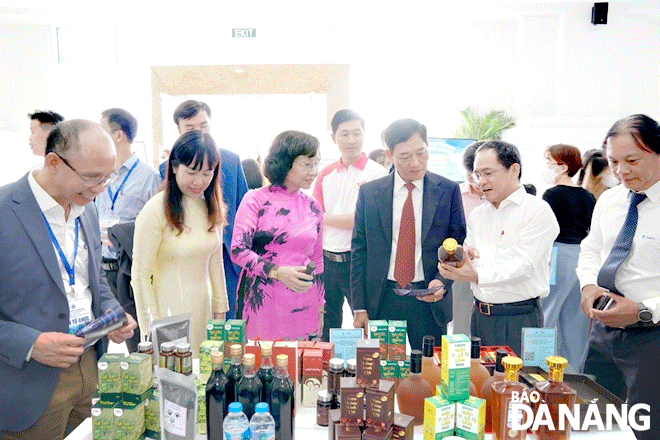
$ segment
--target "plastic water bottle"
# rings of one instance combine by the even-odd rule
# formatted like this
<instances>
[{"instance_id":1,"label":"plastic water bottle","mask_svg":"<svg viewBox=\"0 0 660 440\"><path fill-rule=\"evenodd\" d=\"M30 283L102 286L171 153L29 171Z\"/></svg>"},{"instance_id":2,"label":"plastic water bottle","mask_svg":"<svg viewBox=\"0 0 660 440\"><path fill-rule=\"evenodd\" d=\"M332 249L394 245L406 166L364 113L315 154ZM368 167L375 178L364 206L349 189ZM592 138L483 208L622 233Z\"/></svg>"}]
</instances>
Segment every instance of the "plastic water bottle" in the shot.
<instances>
[{"instance_id":1,"label":"plastic water bottle","mask_svg":"<svg viewBox=\"0 0 660 440\"><path fill-rule=\"evenodd\" d=\"M229 404L228 413L224 420L223 424L224 440L250 440L249 422L243 410L242 404L239 402L233 402Z\"/></svg>"},{"instance_id":2,"label":"plastic water bottle","mask_svg":"<svg viewBox=\"0 0 660 440\"><path fill-rule=\"evenodd\" d=\"M250 421L250 433L252 440L275 440L275 420L269 412L269 403L261 402L255 406L255 413Z\"/></svg>"}]
</instances>

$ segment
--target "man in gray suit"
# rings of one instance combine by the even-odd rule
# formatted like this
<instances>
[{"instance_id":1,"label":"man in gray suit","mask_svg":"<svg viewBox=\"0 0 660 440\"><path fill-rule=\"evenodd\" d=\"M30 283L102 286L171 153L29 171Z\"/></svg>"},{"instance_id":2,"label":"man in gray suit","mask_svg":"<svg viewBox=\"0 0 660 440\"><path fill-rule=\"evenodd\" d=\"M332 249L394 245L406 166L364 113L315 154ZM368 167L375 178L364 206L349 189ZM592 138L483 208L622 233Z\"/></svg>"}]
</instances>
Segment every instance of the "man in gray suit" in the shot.
<instances>
[{"instance_id":1,"label":"man in gray suit","mask_svg":"<svg viewBox=\"0 0 660 440\"><path fill-rule=\"evenodd\" d=\"M0 315L0 376L3 382L0 392L0 439L62 439L90 414L91 400L97 382L96 359L103 349L101 343L84 350L84 338L73 336L76 330L118 303L110 292L101 268L101 242L97 212L92 201L114 177L116 155L111 139L99 124L83 120L70 120L58 124L48 137L43 169L30 173L18 181L0 188ZM128 323L110 334L109 338L119 344L132 335L137 322L130 315Z\"/></svg>"}]
</instances>

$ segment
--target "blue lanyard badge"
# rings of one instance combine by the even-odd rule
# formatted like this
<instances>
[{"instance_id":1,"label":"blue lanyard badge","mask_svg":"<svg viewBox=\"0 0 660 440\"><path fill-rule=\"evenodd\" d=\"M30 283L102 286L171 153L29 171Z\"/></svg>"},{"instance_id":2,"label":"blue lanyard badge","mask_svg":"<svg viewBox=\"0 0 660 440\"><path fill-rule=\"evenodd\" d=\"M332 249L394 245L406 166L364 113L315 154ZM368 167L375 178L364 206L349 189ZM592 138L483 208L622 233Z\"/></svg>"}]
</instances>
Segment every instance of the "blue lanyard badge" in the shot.
<instances>
[{"instance_id":1,"label":"blue lanyard badge","mask_svg":"<svg viewBox=\"0 0 660 440\"><path fill-rule=\"evenodd\" d=\"M107 189L111 202L111 210L114 210L114 206L118 196L123 187L131 174L138 164L139 163L139 159L137 159L130 169L117 189L114 195L113 195L111 190L109 186L108 185Z\"/></svg>"},{"instance_id":2,"label":"blue lanyard badge","mask_svg":"<svg viewBox=\"0 0 660 440\"><path fill-rule=\"evenodd\" d=\"M44 214L42 213L43 216L50 235L51 240L56 249L65 268L69 277L69 285L74 287L75 283L75 261L77 257L79 240L79 218L76 218L75 223L75 238L74 249L73 264L69 264L67 259Z\"/></svg>"}]
</instances>

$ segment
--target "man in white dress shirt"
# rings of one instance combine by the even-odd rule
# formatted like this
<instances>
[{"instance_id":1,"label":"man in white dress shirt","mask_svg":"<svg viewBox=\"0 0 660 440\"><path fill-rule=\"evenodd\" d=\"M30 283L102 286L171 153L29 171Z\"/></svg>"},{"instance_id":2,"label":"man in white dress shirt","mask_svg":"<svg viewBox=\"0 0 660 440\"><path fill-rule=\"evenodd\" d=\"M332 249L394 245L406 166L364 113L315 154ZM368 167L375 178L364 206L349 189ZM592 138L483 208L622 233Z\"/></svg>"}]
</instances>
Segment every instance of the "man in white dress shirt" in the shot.
<instances>
[{"instance_id":1,"label":"man in white dress shirt","mask_svg":"<svg viewBox=\"0 0 660 440\"><path fill-rule=\"evenodd\" d=\"M473 210L468 220L465 249L470 257L460 269L439 263L439 271L442 276L452 280L470 281L475 299L471 320L471 334L481 338L483 345L506 345L512 348L516 354L521 355L521 333L523 327L543 327L543 319L539 299L549 294L550 262L553 243L559 232L559 227L553 212L546 202L527 193L520 183L521 169L520 155L516 146L500 141L489 141L477 148L474 165L474 177L489 203L484 203Z\"/></svg>"},{"instance_id":2,"label":"man in white dress shirt","mask_svg":"<svg viewBox=\"0 0 660 440\"><path fill-rule=\"evenodd\" d=\"M595 375L598 382L619 396L631 406L639 403L650 404L650 430L634 431L638 439L660 439L659 400L657 385L660 380L660 273L660 127L657 122L645 115L633 115L616 122L607 134L603 149L611 169L622 184L607 191L599 198L594 211L589 235L583 240L577 271L580 280L582 296L581 307L586 316L594 320L583 372ZM609 296L615 301L614 305L604 310L594 309L594 303L602 296Z\"/></svg>"}]
</instances>

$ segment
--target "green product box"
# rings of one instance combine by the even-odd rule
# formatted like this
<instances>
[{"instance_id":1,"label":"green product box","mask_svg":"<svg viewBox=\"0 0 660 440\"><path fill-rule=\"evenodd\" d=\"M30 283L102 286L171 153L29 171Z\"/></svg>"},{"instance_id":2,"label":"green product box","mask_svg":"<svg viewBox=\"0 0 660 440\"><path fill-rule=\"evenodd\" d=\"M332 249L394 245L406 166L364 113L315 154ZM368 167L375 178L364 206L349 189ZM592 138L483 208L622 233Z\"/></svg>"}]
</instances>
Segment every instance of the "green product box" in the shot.
<instances>
[{"instance_id":1,"label":"green product box","mask_svg":"<svg viewBox=\"0 0 660 440\"><path fill-rule=\"evenodd\" d=\"M111 353L104 353L97 363L99 388L102 400L117 402L121 400L122 386L122 378L120 362L125 358L123 354Z\"/></svg>"},{"instance_id":2,"label":"green product box","mask_svg":"<svg viewBox=\"0 0 660 440\"><path fill-rule=\"evenodd\" d=\"M454 435L455 424L456 420L456 403L445 399L439 396L426 398L424 402L424 440L439 440Z\"/></svg>"},{"instance_id":3,"label":"green product box","mask_svg":"<svg viewBox=\"0 0 660 440\"><path fill-rule=\"evenodd\" d=\"M159 390L155 387L151 397L145 399L144 404L145 436L156 440L160 439L160 412L159 405L160 395Z\"/></svg>"},{"instance_id":4,"label":"green product box","mask_svg":"<svg viewBox=\"0 0 660 440\"><path fill-rule=\"evenodd\" d=\"M129 356L121 360L120 364L121 368L122 392L122 397L124 401L140 403L150 394L153 383L153 370L152 358L150 355L142 353L131 353Z\"/></svg>"},{"instance_id":5,"label":"green product box","mask_svg":"<svg viewBox=\"0 0 660 440\"><path fill-rule=\"evenodd\" d=\"M398 369L397 374L398 374L397 378L406 378L410 376L410 358L409 356L404 360L396 361L397 363Z\"/></svg>"},{"instance_id":6,"label":"green product box","mask_svg":"<svg viewBox=\"0 0 660 440\"><path fill-rule=\"evenodd\" d=\"M229 358L229 359L225 357L224 361L224 365L223 367L225 374L227 373L231 365L231 358Z\"/></svg>"},{"instance_id":7,"label":"green product box","mask_svg":"<svg viewBox=\"0 0 660 440\"><path fill-rule=\"evenodd\" d=\"M207 339L214 341L225 341L225 325L226 321L218 319L219 320L210 319L212 320L208 320L206 328L207 328Z\"/></svg>"},{"instance_id":8,"label":"green product box","mask_svg":"<svg viewBox=\"0 0 660 440\"><path fill-rule=\"evenodd\" d=\"M388 338L387 342L388 346L388 350L387 359L394 360L406 360L407 322L404 320L390 320L388 323Z\"/></svg>"},{"instance_id":9,"label":"green product box","mask_svg":"<svg viewBox=\"0 0 660 440\"><path fill-rule=\"evenodd\" d=\"M470 360L471 340L465 335L460 334L456 335L448 335L442 336L442 356L441 377L442 395L448 399L453 401L464 400L469 397L470 379Z\"/></svg>"},{"instance_id":10,"label":"green product box","mask_svg":"<svg viewBox=\"0 0 660 440\"><path fill-rule=\"evenodd\" d=\"M128 440L137 440L144 434L145 428L145 408L143 403L122 402L114 408L115 424L116 430L115 435L117 439Z\"/></svg>"},{"instance_id":11,"label":"green product box","mask_svg":"<svg viewBox=\"0 0 660 440\"><path fill-rule=\"evenodd\" d=\"M398 366L397 361L391 360L382 359L380 362L381 378L384 379L392 380L397 378L399 373L398 372Z\"/></svg>"},{"instance_id":12,"label":"green product box","mask_svg":"<svg viewBox=\"0 0 660 440\"><path fill-rule=\"evenodd\" d=\"M200 374L205 374L210 375L213 370L212 368L211 353L215 351L224 353L224 341L212 340L206 340L201 343L199 348L200 370Z\"/></svg>"},{"instance_id":13,"label":"green product box","mask_svg":"<svg viewBox=\"0 0 660 440\"><path fill-rule=\"evenodd\" d=\"M207 430L206 420L207 416L206 411L206 383L196 379L195 382L197 387L198 399L197 430L198 434L203 435L207 434L206 430Z\"/></svg>"},{"instance_id":14,"label":"green product box","mask_svg":"<svg viewBox=\"0 0 660 440\"><path fill-rule=\"evenodd\" d=\"M115 430L114 409L117 404L116 402L105 402L100 400L100 398L93 398L92 409L91 407L92 423L92 428L93 438L96 440L114 440L115 436Z\"/></svg>"},{"instance_id":15,"label":"green product box","mask_svg":"<svg viewBox=\"0 0 660 440\"><path fill-rule=\"evenodd\" d=\"M231 345L236 344L241 344L243 347L243 351L246 344L247 344L246 327L246 320L241 320L234 319L230 320L227 320L225 324L225 358L231 358L230 349Z\"/></svg>"},{"instance_id":16,"label":"green product box","mask_svg":"<svg viewBox=\"0 0 660 440\"><path fill-rule=\"evenodd\" d=\"M456 402L456 426L455 431L457 436L461 437L466 440L485 440L485 434L486 400L471 396L463 401Z\"/></svg>"},{"instance_id":17,"label":"green product box","mask_svg":"<svg viewBox=\"0 0 660 440\"><path fill-rule=\"evenodd\" d=\"M368 337L371 339L378 339L380 343L380 359L388 359L388 322L385 320L369 320L368 323L369 332Z\"/></svg>"}]
</instances>

